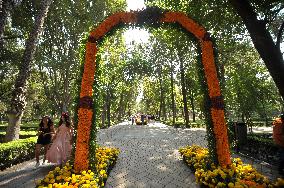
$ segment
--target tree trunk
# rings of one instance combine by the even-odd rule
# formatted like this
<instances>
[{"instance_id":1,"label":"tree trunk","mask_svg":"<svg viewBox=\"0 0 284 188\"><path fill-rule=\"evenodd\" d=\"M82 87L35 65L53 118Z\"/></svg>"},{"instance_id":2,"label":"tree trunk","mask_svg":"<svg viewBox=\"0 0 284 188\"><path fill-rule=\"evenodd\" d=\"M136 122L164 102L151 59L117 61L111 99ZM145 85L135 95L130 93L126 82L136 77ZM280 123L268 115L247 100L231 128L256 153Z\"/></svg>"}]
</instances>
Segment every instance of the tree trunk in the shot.
<instances>
[{"instance_id":1,"label":"tree trunk","mask_svg":"<svg viewBox=\"0 0 284 188\"><path fill-rule=\"evenodd\" d=\"M171 64L171 97L172 107L173 121L172 125L175 126L176 126L175 123L176 117L175 102L174 89L174 85L173 72L173 68Z\"/></svg>"},{"instance_id":2,"label":"tree trunk","mask_svg":"<svg viewBox=\"0 0 284 188\"><path fill-rule=\"evenodd\" d=\"M267 113L265 103L264 105L264 100L262 101L261 102L263 109L264 116L265 120L265 124L268 128L269 124Z\"/></svg>"},{"instance_id":3,"label":"tree trunk","mask_svg":"<svg viewBox=\"0 0 284 188\"><path fill-rule=\"evenodd\" d=\"M122 117L125 118L128 105L129 101L126 101L123 108L122 113ZM130 115L129 114L129 116L130 116Z\"/></svg>"},{"instance_id":4,"label":"tree trunk","mask_svg":"<svg viewBox=\"0 0 284 188\"><path fill-rule=\"evenodd\" d=\"M13 7L13 1L11 0L2 0L4 1L0 1L0 52L4 47L4 33L7 20L8 17Z\"/></svg>"},{"instance_id":5,"label":"tree trunk","mask_svg":"<svg viewBox=\"0 0 284 188\"><path fill-rule=\"evenodd\" d=\"M66 75L65 73L63 77L64 77L63 91L62 106L62 112L67 112L68 110L68 108L71 98L69 90L69 71L66 71Z\"/></svg>"},{"instance_id":6,"label":"tree trunk","mask_svg":"<svg viewBox=\"0 0 284 188\"><path fill-rule=\"evenodd\" d=\"M183 104L183 109L185 120L185 122L186 128L190 128L189 121L189 115L187 103L186 91L185 82L185 75L184 68L183 59L180 58L180 66L181 82L182 90L183 102L184 106Z\"/></svg>"},{"instance_id":7,"label":"tree trunk","mask_svg":"<svg viewBox=\"0 0 284 188\"><path fill-rule=\"evenodd\" d=\"M122 118L124 108L123 103L124 97L123 92L121 92L120 97L118 111L118 115L117 120L120 122Z\"/></svg>"},{"instance_id":8,"label":"tree trunk","mask_svg":"<svg viewBox=\"0 0 284 188\"><path fill-rule=\"evenodd\" d=\"M243 111L241 115L242 122L245 122L245 115Z\"/></svg>"},{"instance_id":9,"label":"tree trunk","mask_svg":"<svg viewBox=\"0 0 284 188\"><path fill-rule=\"evenodd\" d=\"M107 94L106 102L107 106L107 126L110 127L111 125L111 121L110 120L111 118L110 107L111 109L110 105L111 107L110 96L110 92L108 87Z\"/></svg>"},{"instance_id":10,"label":"tree trunk","mask_svg":"<svg viewBox=\"0 0 284 188\"><path fill-rule=\"evenodd\" d=\"M42 0L40 10L38 15L36 18L34 26L26 42L26 47L23 56L21 64L19 68L19 73L16 80L15 84L15 88L12 93L12 98L9 110L7 112L9 120L8 126L6 132L5 140L8 142L19 138L19 134L21 119L23 115L26 105L26 101L27 81L30 75L31 67L31 63L32 63L36 48L36 45L43 30L44 19L47 15L48 10L53 0Z\"/></svg>"},{"instance_id":11,"label":"tree trunk","mask_svg":"<svg viewBox=\"0 0 284 188\"><path fill-rule=\"evenodd\" d=\"M159 77L160 93L160 99L159 112L158 117L159 115L159 119L161 119L162 114L165 115L165 104L164 95L163 86L162 81L163 83L161 72L161 68L159 65Z\"/></svg>"},{"instance_id":12,"label":"tree trunk","mask_svg":"<svg viewBox=\"0 0 284 188\"><path fill-rule=\"evenodd\" d=\"M192 113L193 117L193 122L197 121L196 120L195 107L194 100L194 96L192 90L190 93L190 102L192 110L193 115Z\"/></svg>"},{"instance_id":13,"label":"tree trunk","mask_svg":"<svg viewBox=\"0 0 284 188\"><path fill-rule=\"evenodd\" d=\"M248 0L228 0L235 9L244 22L245 25L250 35L256 49L260 55L266 66L276 85L282 98L284 99L284 62L282 54L280 48L274 42L269 32L266 27L266 24L264 20L258 20L257 15L253 8Z\"/></svg>"}]
</instances>

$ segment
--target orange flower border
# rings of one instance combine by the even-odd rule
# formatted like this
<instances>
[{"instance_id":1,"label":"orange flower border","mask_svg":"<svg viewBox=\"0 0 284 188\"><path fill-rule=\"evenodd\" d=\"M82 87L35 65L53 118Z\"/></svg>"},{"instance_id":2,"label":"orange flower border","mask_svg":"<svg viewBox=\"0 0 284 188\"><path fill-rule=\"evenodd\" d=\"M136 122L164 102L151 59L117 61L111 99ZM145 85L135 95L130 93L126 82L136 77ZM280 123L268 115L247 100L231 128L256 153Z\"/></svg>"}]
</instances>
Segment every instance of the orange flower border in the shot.
<instances>
[{"instance_id":1,"label":"orange flower border","mask_svg":"<svg viewBox=\"0 0 284 188\"><path fill-rule=\"evenodd\" d=\"M112 15L105 19L101 24L91 31L86 45L86 49L84 69L81 85L79 110L78 111L78 122L76 146L74 166L77 171L87 170L89 167L89 144L93 113L92 106L92 97L93 93L92 88L93 87L96 64L97 42L113 29L120 24L135 24L139 21L141 13L145 14L145 10L137 12L119 12ZM198 40L200 44L202 52L202 61L209 97L211 101L210 110L214 136L216 141L216 151L214 151L217 156L217 159L220 166L227 166L231 163L227 132L227 127L225 122L224 107L224 103L222 97L216 68L212 42L209 35L203 27L188 17L185 13L179 12L162 12L158 21L160 23L177 23L195 36Z\"/></svg>"}]
</instances>

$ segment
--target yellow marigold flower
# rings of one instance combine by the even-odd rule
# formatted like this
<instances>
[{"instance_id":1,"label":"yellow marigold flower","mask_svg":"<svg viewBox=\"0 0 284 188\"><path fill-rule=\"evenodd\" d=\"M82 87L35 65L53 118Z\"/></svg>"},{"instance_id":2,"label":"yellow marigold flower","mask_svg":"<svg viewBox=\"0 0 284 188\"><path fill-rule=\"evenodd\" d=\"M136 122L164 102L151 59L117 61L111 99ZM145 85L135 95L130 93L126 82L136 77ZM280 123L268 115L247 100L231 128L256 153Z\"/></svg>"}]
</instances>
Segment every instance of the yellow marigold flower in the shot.
<instances>
[{"instance_id":1,"label":"yellow marigold flower","mask_svg":"<svg viewBox=\"0 0 284 188\"><path fill-rule=\"evenodd\" d=\"M49 183L49 178L47 176L45 179L44 177L44 182Z\"/></svg>"},{"instance_id":2,"label":"yellow marigold flower","mask_svg":"<svg viewBox=\"0 0 284 188\"><path fill-rule=\"evenodd\" d=\"M37 180L36 183L38 185L40 185L42 181L43 180Z\"/></svg>"},{"instance_id":3,"label":"yellow marigold flower","mask_svg":"<svg viewBox=\"0 0 284 188\"><path fill-rule=\"evenodd\" d=\"M100 173L100 175L103 175L107 172L105 170L101 170Z\"/></svg>"},{"instance_id":4,"label":"yellow marigold flower","mask_svg":"<svg viewBox=\"0 0 284 188\"><path fill-rule=\"evenodd\" d=\"M60 180L61 179L61 175L60 175L56 177L56 180Z\"/></svg>"},{"instance_id":5,"label":"yellow marigold flower","mask_svg":"<svg viewBox=\"0 0 284 188\"><path fill-rule=\"evenodd\" d=\"M217 187L225 187L227 185L225 183L219 182L217 185Z\"/></svg>"},{"instance_id":6,"label":"yellow marigold flower","mask_svg":"<svg viewBox=\"0 0 284 188\"><path fill-rule=\"evenodd\" d=\"M52 172L51 175L50 173L48 177L52 179L53 177L54 179L54 174Z\"/></svg>"},{"instance_id":7,"label":"yellow marigold flower","mask_svg":"<svg viewBox=\"0 0 284 188\"><path fill-rule=\"evenodd\" d=\"M55 179L51 178L53 179L49 179L51 180L49 181L51 184L55 183Z\"/></svg>"},{"instance_id":8,"label":"yellow marigold flower","mask_svg":"<svg viewBox=\"0 0 284 188\"><path fill-rule=\"evenodd\" d=\"M225 173L221 173L221 177L224 179L226 179L227 175Z\"/></svg>"},{"instance_id":9,"label":"yellow marigold flower","mask_svg":"<svg viewBox=\"0 0 284 188\"><path fill-rule=\"evenodd\" d=\"M234 187L234 183L230 182L228 185L229 188L233 188Z\"/></svg>"},{"instance_id":10,"label":"yellow marigold flower","mask_svg":"<svg viewBox=\"0 0 284 188\"><path fill-rule=\"evenodd\" d=\"M78 181L74 178L73 177L71 181L73 185L75 183Z\"/></svg>"}]
</instances>

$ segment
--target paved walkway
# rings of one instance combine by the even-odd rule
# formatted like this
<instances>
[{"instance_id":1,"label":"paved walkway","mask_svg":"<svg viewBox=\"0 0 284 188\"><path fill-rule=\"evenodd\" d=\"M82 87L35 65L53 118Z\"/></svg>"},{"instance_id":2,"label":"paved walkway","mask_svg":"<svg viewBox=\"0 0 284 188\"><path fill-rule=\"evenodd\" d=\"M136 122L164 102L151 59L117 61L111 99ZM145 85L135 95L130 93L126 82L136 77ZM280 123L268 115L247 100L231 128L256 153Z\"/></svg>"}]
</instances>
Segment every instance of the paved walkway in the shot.
<instances>
[{"instance_id":1,"label":"paved walkway","mask_svg":"<svg viewBox=\"0 0 284 188\"><path fill-rule=\"evenodd\" d=\"M198 187L195 181L194 175L180 158L180 156L177 149L185 145L198 144L205 147L205 131L201 129L193 129L189 130L175 129L164 125L164 124L157 123L146 126L133 126L126 124L121 124L110 128L106 130L101 130L99 134L98 141L101 145L115 147L119 148L121 151L116 165L111 172L106 184L107 188L113 187L117 188L124 187L153 187L157 188L162 187L171 188L180 187L184 188L189 187L191 188Z\"/></svg>"},{"instance_id":2,"label":"paved walkway","mask_svg":"<svg viewBox=\"0 0 284 188\"><path fill-rule=\"evenodd\" d=\"M183 129L177 129L158 123L141 126L131 125L127 123L123 123L107 129L99 130L98 137L99 144L103 146L116 147L121 150L117 163L111 172L106 184L106 188L116 188L125 187L129 188L152 187L158 188L162 187L169 188L183 187L181 188L191 187L189 188L199 187L195 182L195 178L193 174L181 159L177 149L187 145L197 144L202 146L206 146L207 141L205 140L206 130L201 128ZM34 169L35 160L31 160L15 166L4 171L0 171L0 188L12 188L16 187L27 188L35 187L35 180L42 178L55 166L51 165L44 165ZM268 168L260 166L264 170Z\"/></svg>"},{"instance_id":3,"label":"paved walkway","mask_svg":"<svg viewBox=\"0 0 284 188\"><path fill-rule=\"evenodd\" d=\"M10 168L3 171L0 171L0 187L3 188L31 188L35 187L36 183L35 185L36 180L41 179L46 175L47 175L49 171L54 169L54 165L49 164L43 165L37 168L35 168L36 161L34 160L27 161L23 163L14 166Z\"/></svg>"}]
</instances>

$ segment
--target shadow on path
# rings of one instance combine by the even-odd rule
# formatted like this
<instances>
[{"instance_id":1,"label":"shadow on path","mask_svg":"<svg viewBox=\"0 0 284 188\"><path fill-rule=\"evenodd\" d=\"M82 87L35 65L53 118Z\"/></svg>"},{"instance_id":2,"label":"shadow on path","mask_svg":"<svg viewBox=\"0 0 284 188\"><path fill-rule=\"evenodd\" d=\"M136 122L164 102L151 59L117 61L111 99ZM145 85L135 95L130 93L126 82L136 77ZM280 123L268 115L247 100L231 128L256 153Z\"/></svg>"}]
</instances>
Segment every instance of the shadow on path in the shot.
<instances>
[{"instance_id":1,"label":"shadow on path","mask_svg":"<svg viewBox=\"0 0 284 188\"><path fill-rule=\"evenodd\" d=\"M36 168L35 167L35 163L36 165L35 159L33 160L27 161L23 163L19 164L0 172L0 187L3 188L31 188L35 187L35 181L39 179L42 179L49 171L54 169L55 166L50 164L42 165Z\"/></svg>"},{"instance_id":2,"label":"shadow on path","mask_svg":"<svg viewBox=\"0 0 284 188\"><path fill-rule=\"evenodd\" d=\"M179 187L185 188L188 187L195 188L200 186L195 183L195 179L194 175L181 159L177 149L187 145L197 144L206 147L205 135L206 135L205 129L177 129L158 123L147 125L148 126L143 125L139 126L126 123L122 123L108 129L100 130L98 136L98 141L100 145L119 148L121 151L116 165L111 172L107 182L106 187L153 187L157 188L162 187L172 188Z\"/></svg>"}]
</instances>

